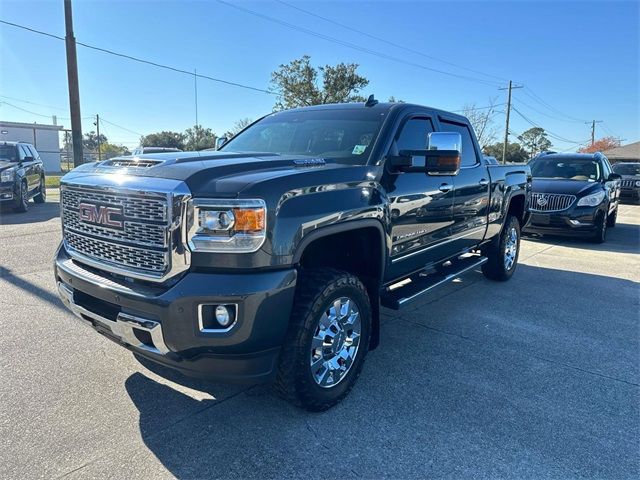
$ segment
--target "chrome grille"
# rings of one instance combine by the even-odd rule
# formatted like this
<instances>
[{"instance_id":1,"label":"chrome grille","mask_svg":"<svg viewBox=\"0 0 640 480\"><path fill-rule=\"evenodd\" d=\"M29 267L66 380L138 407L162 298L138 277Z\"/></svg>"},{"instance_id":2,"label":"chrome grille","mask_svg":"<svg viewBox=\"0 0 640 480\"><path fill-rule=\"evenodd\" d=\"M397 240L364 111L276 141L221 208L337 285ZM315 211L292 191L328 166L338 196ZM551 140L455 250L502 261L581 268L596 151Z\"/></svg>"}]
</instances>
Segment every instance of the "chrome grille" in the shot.
<instances>
[{"instance_id":1,"label":"chrome grille","mask_svg":"<svg viewBox=\"0 0 640 480\"><path fill-rule=\"evenodd\" d=\"M73 184L63 181L61 187L61 211L65 248L73 258L97 268L128 276L153 281L160 281L186 268L189 263L189 254L184 245L181 228L189 195L180 182L161 179L127 178L126 187L119 186L116 178L106 174L82 179L83 183ZM80 203L104 207L114 207L118 221L122 228L108 226L104 220L88 221L80 216ZM162 191L147 191L147 183L154 185Z\"/></svg>"},{"instance_id":2,"label":"chrome grille","mask_svg":"<svg viewBox=\"0 0 640 480\"><path fill-rule=\"evenodd\" d=\"M576 198L574 195L560 194L532 193L530 211L543 212L559 211L567 209L575 202Z\"/></svg>"},{"instance_id":3,"label":"chrome grille","mask_svg":"<svg viewBox=\"0 0 640 480\"><path fill-rule=\"evenodd\" d=\"M632 187L636 186L635 185L636 180L630 179L625 179L621 180L621 187L625 187L627 188Z\"/></svg>"}]
</instances>

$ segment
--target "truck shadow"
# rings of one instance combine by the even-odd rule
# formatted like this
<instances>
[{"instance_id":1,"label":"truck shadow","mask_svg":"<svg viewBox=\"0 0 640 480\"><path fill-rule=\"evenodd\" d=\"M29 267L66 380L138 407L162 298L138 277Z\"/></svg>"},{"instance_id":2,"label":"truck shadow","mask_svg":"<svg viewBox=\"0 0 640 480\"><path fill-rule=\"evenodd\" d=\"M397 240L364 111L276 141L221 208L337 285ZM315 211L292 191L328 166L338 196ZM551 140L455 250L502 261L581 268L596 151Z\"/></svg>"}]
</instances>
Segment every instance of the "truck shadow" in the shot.
<instances>
[{"instance_id":1,"label":"truck shadow","mask_svg":"<svg viewBox=\"0 0 640 480\"><path fill-rule=\"evenodd\" d=\"M554 473L558 476L575 476L574 465L581 465L580 472L594 476L621 476L637 467L634 439L640 432L637 414L638 350L640 343L637 328L637 282L607 276L521 265L513 279L504 285L482 280L477 271L469 282L462 280L457 290L421 309L398 312L396 319L383 325L381 347L370 354L359 382L344 402L325 413L313 414L291 407L262 386L241 390L224 400L198 400L136 372L128 378L124 386L139 412L139 427L144 444L171 474L179 478L246 478L317 477L320 468L324 477L376 477L419 478L429 476L462 476L472 470L477 476L495 476L497 467L504 476L535 476ZM145 362L153 371L183 386L209 392L220 391L225 387L189 378ZM613 439L603 446L599 438Z\"/></svg>"},{"instance_id":2,"label":"truck shadow","mask_svg":"<svg viewBox=\"0 0 640 480\"><path fill-rule=\"evenodd\" d=\"M15 212L7 206L3 206L0 209L0 225L21 225L25 224L46 222L54 218L60 218L60 206L58 201L47 201L46 203L42 204L29 203L29 210L24 213Z\"/></svg>"}]
</instances>

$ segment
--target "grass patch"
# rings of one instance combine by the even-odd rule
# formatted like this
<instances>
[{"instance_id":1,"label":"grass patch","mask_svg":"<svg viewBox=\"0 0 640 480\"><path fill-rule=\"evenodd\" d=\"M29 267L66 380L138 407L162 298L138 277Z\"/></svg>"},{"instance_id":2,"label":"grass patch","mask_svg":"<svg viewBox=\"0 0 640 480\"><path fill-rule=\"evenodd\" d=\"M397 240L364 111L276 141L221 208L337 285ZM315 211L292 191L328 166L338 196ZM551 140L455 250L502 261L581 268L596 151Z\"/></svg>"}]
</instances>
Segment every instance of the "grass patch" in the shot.
<instances>
[{"instance_id":1,"label":"grass patch","mask_svg":"<svg viewBox=\"0 0 640 480\"><path fill-rule=\"evenodd\" d=\"M48 175L45 177L46 187L49 188L59 188L60 184L60 180L61 176L56 176Z\"/></svg>"}]
</instances>

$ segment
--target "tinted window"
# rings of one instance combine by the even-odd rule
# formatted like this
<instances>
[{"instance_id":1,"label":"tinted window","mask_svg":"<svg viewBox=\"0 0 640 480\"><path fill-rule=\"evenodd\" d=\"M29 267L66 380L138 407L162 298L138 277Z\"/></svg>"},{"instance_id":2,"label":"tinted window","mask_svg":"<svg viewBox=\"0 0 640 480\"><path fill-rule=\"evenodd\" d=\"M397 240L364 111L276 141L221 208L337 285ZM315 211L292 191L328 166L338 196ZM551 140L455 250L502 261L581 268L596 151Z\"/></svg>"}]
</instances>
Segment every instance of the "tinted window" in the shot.
<instances>
[{"instance_id":1,"label":"tinted window","mask_svg":"<svg viewBox=\"0 0 640 480\"><path fill-rule=\"evenodd\" d=\"M0 160L10 161L11 162L16 162L18 159L18 153L16 147L13 145L0 144Z\"/></svg>"},{"instance_id":2,"label":"tinted window","mask_svg":"<svg viewBox=\"0 0 640 480\"><path fill-rule=\"evenodd\" d=\"M633 164L617 164L613 165L613 171L618 174L623 175L627 175L640 176L640 164L635 163Z\"/></svg>"},{"instance_id":3,"label":"tinted window","mask_svg":"<svg viewBox=\"0 0 640 480\"><path fill-rule=\"evenodd\" d=\"M445 121L441 121L442 129L444 131L460 133L462 140L462 154L461 165L462 167L475 165L477 163L477 159L474 145L469 128L465 125Z\"/></svg>"},{"instance_id":4,"label":"tinted window","mask_svg":"<svg viewBox=\"0 0 640 480\"><path fill-rule=\"evenodd\" d=\"M554 157L543 157L536 160L530 164L533 178L567 179L571 180L595 182L603 178L602 167L598 160L589 159L571 158L552 156Z\"/></svg>"},{"instance_id":5,"label":"tinted window","mask_svg":"<svg viewBox=\"0 0 640 480\"><path fill-rule=\"evenodd\" d=\"M24 145L20 145L19 148L20 158L22 161L25 157L30 156L32 155Z\"/></svg>"},{"instance_id":6,"label":"tinted window","mask_svg":"<svg viewBox=\"0 0 640 480\"><path fill-rule=\"evenodd\" d=\"M33 146L30 145L26 147L30 150L31 154L31 157L32 155L34 159L36 159L38 158L38 154L36 150Z\"/></svg>"},{"instance_id":7,"label":"tinted window","mask_svg":"<svg viewBox=\"0 0 640 480\"><path fill-rule=\"evenodd\" d=\"M282 112L271 115L253 124L226 143L221 149L226 152L264 152L331 159L350 164L366 164L383 121L384 113L379 110L366 108L356 109L337 109L296 111Z\"/></svg>"},{"instance_id":8,"label":"tinted window","mask_svg":"<svg viewBox=\"0 0 640 480\"><path fill-rule=\"evenodd\" d=\"M431 120L423 118L412 118L406 122L396 140L396 144L398 151L403 150L427 150L428 134L433 132L433 126Z\"/></svg>"}]
</instances>

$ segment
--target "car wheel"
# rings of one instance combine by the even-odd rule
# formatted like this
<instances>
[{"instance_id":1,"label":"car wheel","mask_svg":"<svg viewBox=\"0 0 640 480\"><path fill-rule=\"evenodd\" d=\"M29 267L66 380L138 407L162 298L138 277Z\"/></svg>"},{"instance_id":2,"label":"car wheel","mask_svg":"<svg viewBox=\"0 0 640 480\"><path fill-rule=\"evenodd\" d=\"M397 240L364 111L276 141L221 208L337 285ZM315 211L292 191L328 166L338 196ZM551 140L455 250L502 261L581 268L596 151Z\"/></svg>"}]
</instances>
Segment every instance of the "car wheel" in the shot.
<instances>
[{"instance_id":1,"label":"car wheel","mask_svg":"<svg viewBox=\"0 0 640 480\"><path fill-rule=\"evenodd\" d=\"M34 196L34 202L38 204L41 204L46 202L46 185L44 176L42 176L41 179L38 194Z\"/></svg>"},{"instance_id":2,"label":"car wheel","mask_svg":"<svg viewBox=\"0 0 640 480\"><path fill-rule=\"evenodd\" d=\"M617 208L608 216L607 221L607 227L610 228L614 228L616 224L617 218L618 208Z\"/></svg>"},{"instance_id":3,"label":"car wheel","mask_svg":"<svg viewBox=\"0 0 640 480\"><path fill-rule=\"evenodd\" d=\"M592 239L593 243L598 243L600 244L606 242L606 237L608 221L607 214L603 213L598 216L596 223L596 230Z\"/></svg>"},{"instance_id":4,"label":"car wheel","mask_svg":"<svg viewBox=\"0 0 640 480\"><path fill-rule=\"evenodd\" d=\"M499 281L505 281L511 278L516 268L519 255L519 251L521 235L519 220L514 216L508 215L503 229L500 235L490 243L487 247L482 250L482 254L488 258L488 261L482 265L482 272L488 279Z\"/></svg>"},{"instance_id":5,"label":"car wheel","mask_svg":"<svg viewBox=\"0 0 640 480\"><path fill-rule=\"evenodd\" d=\"M26 182L21 182L20 187L19 195L17 199L17 203L14 211L21 212L27 212L29 207L28 198L28 190Z\"/></svg>"},{"instance_id":6,"label":"car wheel","mask_svg":"<svg viewBox=\"0 0 640 480\"><path fill-rule=\"evenodd\" d=\"M369 345L372 313L367 290L358 278L346 272L330 269L318 269L300 274L289 328L280 358L274 389L281 396L295 405L311 411L323 411L339 403L350 391L360 374Z\"/></svg>"}]
</instances>

